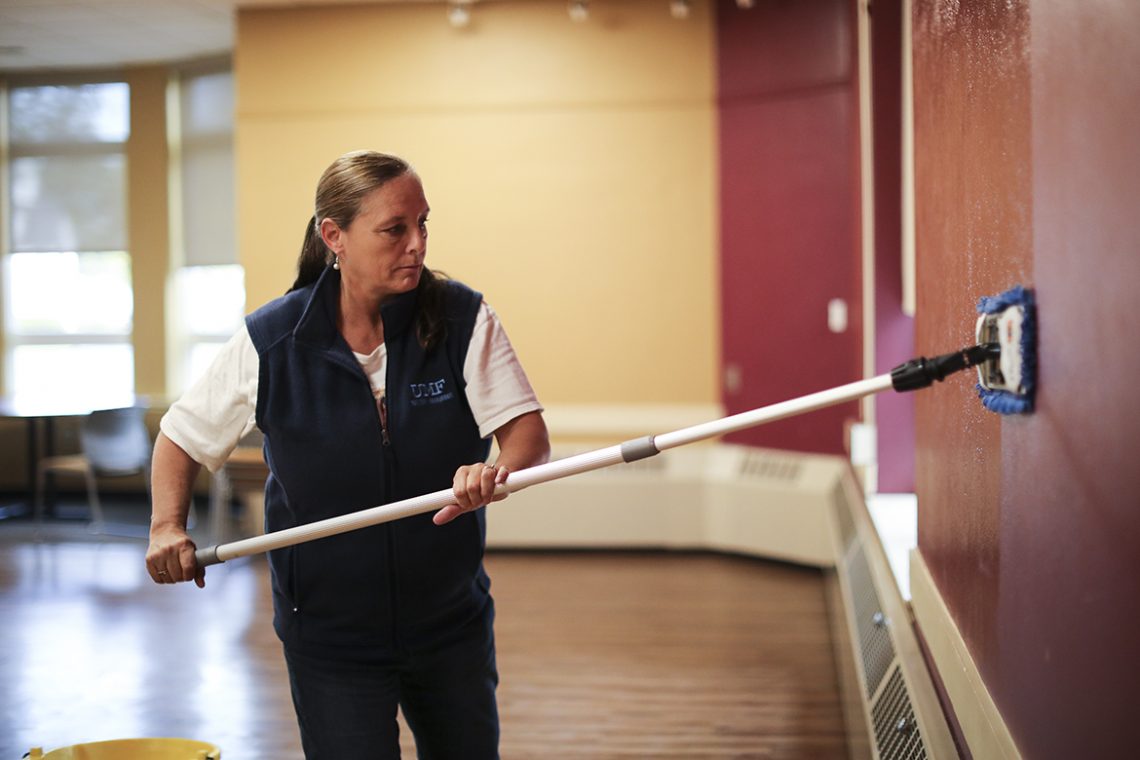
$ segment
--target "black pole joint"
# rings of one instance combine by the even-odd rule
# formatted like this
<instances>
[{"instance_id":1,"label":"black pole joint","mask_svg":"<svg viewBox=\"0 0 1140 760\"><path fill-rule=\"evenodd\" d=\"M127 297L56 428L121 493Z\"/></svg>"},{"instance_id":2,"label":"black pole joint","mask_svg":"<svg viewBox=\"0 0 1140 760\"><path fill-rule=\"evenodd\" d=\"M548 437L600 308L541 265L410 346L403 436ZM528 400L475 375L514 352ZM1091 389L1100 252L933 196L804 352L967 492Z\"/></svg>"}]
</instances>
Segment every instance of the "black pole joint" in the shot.
<instances>
[{"instance_id":1,"label":"black pole joint","mask_svg":"<svg viewBox=\"0 0 1140 760\"><path fill-rule=\"evenodd\" d=\"M953 373L975 366L1000 355L1000 345L996 343L986 343L965 348L959 351L930 358L920 357L893 368L891 372L892 387L898 392L906 392L927 387Z\"/></svg>"}]
</instances>

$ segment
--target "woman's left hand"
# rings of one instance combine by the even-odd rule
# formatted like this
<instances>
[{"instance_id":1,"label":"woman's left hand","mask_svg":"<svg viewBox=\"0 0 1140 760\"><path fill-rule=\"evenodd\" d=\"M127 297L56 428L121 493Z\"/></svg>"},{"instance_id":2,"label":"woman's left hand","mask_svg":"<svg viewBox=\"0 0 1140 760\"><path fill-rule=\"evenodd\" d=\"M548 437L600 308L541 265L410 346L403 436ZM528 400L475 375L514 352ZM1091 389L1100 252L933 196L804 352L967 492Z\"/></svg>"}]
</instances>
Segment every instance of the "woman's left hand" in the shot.
<instances>
[{"instance_id":1,"label":"woman's left hand","mask_svg":"<svg viewBox=\"0 0 1140 760\"><path fill-rule=\"evenodd\" d=\"M506 481L510 471L507 466L480 463L458 467L453 480L453 487L456 503L445 507L434 515L433 522L439 526L449 522L459 515L485 506L493 501L498 501L507 497L507 493L495 495L495 488Z\"/></svg>"}]
</instances>

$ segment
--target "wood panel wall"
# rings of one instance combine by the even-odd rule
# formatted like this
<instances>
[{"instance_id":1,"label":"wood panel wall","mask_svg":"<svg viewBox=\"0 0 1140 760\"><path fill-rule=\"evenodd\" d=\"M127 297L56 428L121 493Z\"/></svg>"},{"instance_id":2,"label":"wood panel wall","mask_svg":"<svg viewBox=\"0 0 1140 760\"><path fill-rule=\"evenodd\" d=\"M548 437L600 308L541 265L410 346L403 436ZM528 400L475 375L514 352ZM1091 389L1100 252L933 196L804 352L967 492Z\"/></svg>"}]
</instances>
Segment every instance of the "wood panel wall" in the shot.
<instances>
[{"instance_id":1,"label":"wood panel wall","mask_svg":"<svg viewBox=\"0 0 1140 760\"><path fill-rule=\"evenodd\" d=\"M1140 5L1108 2L1067 3L1044 0L915 1L914 38L918 291L917 344L956 345L972 333L975 299L1019 283L1035 287L1039 303L1039 405L1032 416L1002 417L984 411L973 394L973 378L963 375L917 397L917 466L920 549L995 702L1023 756L1037 758L1131 756L1140 669L1134 643L1140 631L1140 476L1132 460L1140 445L1135 386L1140 367L1135 289L1140 282L1140 228L1135 217L1140 190L1137 97L1140 93Z\"/></svg>"}]
</instances>

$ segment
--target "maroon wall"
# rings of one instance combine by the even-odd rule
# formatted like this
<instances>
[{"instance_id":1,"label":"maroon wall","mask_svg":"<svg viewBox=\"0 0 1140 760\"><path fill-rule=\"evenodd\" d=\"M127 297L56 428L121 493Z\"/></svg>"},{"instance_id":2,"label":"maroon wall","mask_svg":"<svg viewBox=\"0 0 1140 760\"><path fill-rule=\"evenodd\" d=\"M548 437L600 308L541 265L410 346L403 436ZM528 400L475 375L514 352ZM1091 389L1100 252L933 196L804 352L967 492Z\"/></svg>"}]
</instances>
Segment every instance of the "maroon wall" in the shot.
<instances>
[{"instance_id":1,"label":"maroon wall","mask_svg":"<svg viewBox=\"0 0 1140 760\"><path fill-rule=\"evenodd\" d=\"M752 9L740 9L733 0L720 0L716 10L720 156L722 363L740 374L741 387L725 389L725 410L734 413L860 379L860 296L858 232L858 141L853 4L848 0L759 0ZM732 435L733 442L798 450L842 453L844 422L859 415L855 403ZM827 328L827 304L832 297L847 300L851 322L845 333L833 334Z\"/></svg>"},{"instance_id":2,"label":"maroon wall","mask_svg":"<svg viewBox=\"0 0 1140 760\"><path fill-rule=\"evenodd\" d=\"M1140 473L1133 460L1140 445L1136 380L1140 375L1140 313L1134 306L1140 275L1140 153L1134 143L1140 131L1140 3L1043 0L916 1L915 6L916 229L918 248L918 346L954 344L972 332L974 300L1020 283L1035 287L1039 302L1040 358L1038 409L1032 416L1001 417L982 410L965 375L917 396L919 548L1013 737L1026 758L1132 757L1140 666L1135 650L1140 628Z\"/></svg>"}]
</instances>

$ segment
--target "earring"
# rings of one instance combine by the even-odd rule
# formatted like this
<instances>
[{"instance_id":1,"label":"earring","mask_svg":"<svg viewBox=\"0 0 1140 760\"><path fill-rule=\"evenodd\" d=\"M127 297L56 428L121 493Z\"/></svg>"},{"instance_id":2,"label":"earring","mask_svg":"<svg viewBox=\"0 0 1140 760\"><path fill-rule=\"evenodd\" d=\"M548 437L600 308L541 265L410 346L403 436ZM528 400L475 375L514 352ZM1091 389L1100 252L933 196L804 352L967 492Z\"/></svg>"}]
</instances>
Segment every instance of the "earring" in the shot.
<instances>
[{"instance_id":1,"label":"earring","mask_svg":"<svg viewBox=\"0 0 1140 760\"><path fill-rule=\"evenodd\" d=\"M335 270L339 270L340 268L339 257L334 257L334 261L331 267Z\"/></svg>"}]
</instances>

